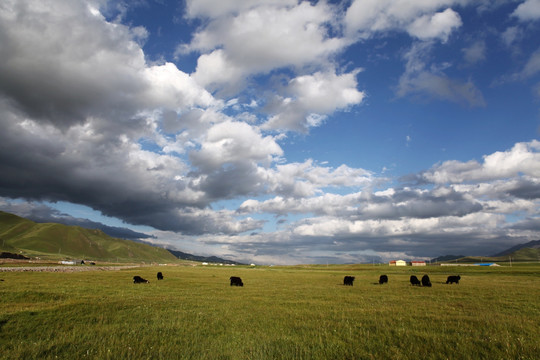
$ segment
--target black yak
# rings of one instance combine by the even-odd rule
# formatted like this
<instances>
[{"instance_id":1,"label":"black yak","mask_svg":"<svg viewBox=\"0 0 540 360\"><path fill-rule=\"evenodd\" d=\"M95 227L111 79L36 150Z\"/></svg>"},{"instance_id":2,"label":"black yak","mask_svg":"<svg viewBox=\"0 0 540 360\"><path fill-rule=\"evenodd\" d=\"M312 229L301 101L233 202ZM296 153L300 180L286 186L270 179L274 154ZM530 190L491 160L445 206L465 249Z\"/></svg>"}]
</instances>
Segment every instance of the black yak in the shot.
<instances>
[{"instance_id":1,"label":"black yak","mask_svg":"<svg viewBox=\"0 0 540 360\"><path fill-rule=\"evenodd\" d=\"M381 285L387 283L388 283L388 279L387 275L381 275L379 279L379 284Z\"/></svg>"},{"instance_id":2,"label":"black yak","mask_svg":"<svg viewBox=\"0 0 540 360\"><path fill-rule=\"evenodd\" d=\"M353 284L355 277L351 276L345 276L344 278L343 285L352 286L353 286Z\"/></svg>"},{"instance_id":3,"label":"black yak","mask_svg":"<svg viewBox=\"0 0 540 360\"><path fill-rule=\"evenodd\" d=\"M240 277L233 276L231 277L230 278L230 286L239 286L243 287L243 283Z\"/></svg>"},{"instance_id":4,"label":"black yak","mask_svg":"<svg viewBox=\"0 0 540 360\"><path fill-rule=\"evenodd\" d=\"M410 277L410 281L411 285L415 285L420 286L421 284L417 277L415 275L411 275Z\"/></svg>"},{"instance_id":5,"label":"black yak","mask_svg":"<svg viewBox=\"0 0 540 360\"><path fill-rule=\"evenodd\" d=\"M149 283L149 281L137 275L133 277L133 281L135 284L142 283Z\"/></svg>"},{"instance_id":6,"label":"black yak","mask_svg":"<svg viewBox=\"0 0 540 360\"><path fill-rule=\"evenodd\" d=\"M448 276L446 283L446 284L450 284L454 283L459 284L460 276L461 275L456 275L458 276Z\"/></svg>"},{"instance_id":7,"label":"black yak","mask_svg":"<svg viewBox=\"0 0 540 360\"><path fill-rule=\"evenodd\" d=\"M427 274L423 276L421 282L422 282L422 286L431 287L432 285L430 281L430 279L428 275Z\"/></svg>"},{"instance_id":8,"label":"black yak","mask_svg":"<svg viewBox=\"0 0 540 360\"><path fill-rule=\"evenodd\" d=\"M157 275L157 280L163 280L163 276L162 272L158 272Z\"/></svg>"}]
</instances>

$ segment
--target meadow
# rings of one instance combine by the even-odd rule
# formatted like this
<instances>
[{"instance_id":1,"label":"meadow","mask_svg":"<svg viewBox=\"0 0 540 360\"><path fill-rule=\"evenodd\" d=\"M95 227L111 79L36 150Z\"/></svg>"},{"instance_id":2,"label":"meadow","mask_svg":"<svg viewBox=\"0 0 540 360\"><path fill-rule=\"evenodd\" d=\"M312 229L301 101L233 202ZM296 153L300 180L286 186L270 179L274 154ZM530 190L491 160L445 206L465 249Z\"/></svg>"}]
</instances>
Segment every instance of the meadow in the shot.
<instances>
[{"instance_id":1,"label":"meadow","mask_svg":"<svg viewBox=\"0 0 540 360\"><path fill-rule=\"evenodd\" d=\"M449 267L399 268L382 265L355 265L274 267L160 266L121 270L65 273L30 272L0 272L0 350L0 359L357 359L540 359L540 264L497 267ZM409 284L410 274L422 275L428 273L433 284L432 288L414 287ZM459 285L444 285L447 276L457 274L462 277ZM230 287L229 276L241 276L245 287ZM356 276L354 286L342 286L344 275ZM132 284L134 274L150 280L150 284ZM377 285L379 274L388 274L389 284ZM162 271L165 279L157 282L155 274Z\"/></svg>"}]
</instances>

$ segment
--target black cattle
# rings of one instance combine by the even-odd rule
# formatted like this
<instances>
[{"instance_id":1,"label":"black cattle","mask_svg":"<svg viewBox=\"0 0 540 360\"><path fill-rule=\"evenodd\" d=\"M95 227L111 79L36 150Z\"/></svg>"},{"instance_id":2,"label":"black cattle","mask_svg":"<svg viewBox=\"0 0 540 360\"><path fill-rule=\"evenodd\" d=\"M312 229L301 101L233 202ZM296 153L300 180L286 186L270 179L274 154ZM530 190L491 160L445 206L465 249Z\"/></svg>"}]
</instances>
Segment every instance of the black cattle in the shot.
<instances>
[{"instance_id":1,"label":"black cattle","mask_svg":"<svg viewBox=\"0 0 540 360\"><path fill-rule=\"evenodd\" d=\"M353 284L355 277L351 276L345 276L344 278L343 285L352 286L353 286Z\"/></svg>"},{"instance_id":2,"label":"black cattle","mask_svg":"<svg viewBox=\"0 0 540 360\"><path fill-rule=\"evenodd\" d=\"M379 284L382 284L380 285L387 283L388 283L388 279L387 275L381 275L379 279Z\"/></svg>"},{"instance_id":3,"label":"black cattle","mask_svg":"<svg viewBox=\"0 0 540 360\"><path fill-rule=\"evenodd\" d=\"M157 275L157 280L163 280L163 276L162 272L158 272Z\"/></svg>"},{"instance_id":4,"label":"black cattle","mask_svg":"<svg viewBox=\"0 0 540 360\"><path fill-rule=\"evenodd\" d=\"M133 282L136 284L141 283L149 283L149 281L139 276L134 276L133 278Z\"/></svg>"},{"instance_id":5,"label":"black cattle","mask_svg":"<svg viewBox=\"0 0 540 360\"><path fill-rule=\"evenodd\" d=\"M422 282L422 286L431 287L432 285L430 281L430 279L428 275L427 274L423 276L421 282Z\"/></svg>"},{"instance_id":6,"label":"black cattle","mask_svg":"<svg viewBox=\"0 0 540 360\"><path fill-rule=\"evenodd\" d=\"M231 277L230 278L230 286L239 286L243 287L243 283L240 277L233 276Z\"/></svg>"},{"instance_id":7,"label":"black cattle","mask_svg":"<svg viewBox=\"0 0 540 360\"><path fill-rule=\"evenodd\" d=\"M460 279L460 275L456 275L458 276L448 276L446 283L446 284L450 284L454 283L459 284Z\"/></svg>"},{"instance_id":8,"label":"black cattle","mask_svg":"<svg viewBox=\"0 0 540 360\"><path fill-rule=\"evenodd\" d=\"M410 277L410 281L411 285L413 285L420 286L421 284L419 280L415 275L411 275Z\"/></svg>"}]
</instances>

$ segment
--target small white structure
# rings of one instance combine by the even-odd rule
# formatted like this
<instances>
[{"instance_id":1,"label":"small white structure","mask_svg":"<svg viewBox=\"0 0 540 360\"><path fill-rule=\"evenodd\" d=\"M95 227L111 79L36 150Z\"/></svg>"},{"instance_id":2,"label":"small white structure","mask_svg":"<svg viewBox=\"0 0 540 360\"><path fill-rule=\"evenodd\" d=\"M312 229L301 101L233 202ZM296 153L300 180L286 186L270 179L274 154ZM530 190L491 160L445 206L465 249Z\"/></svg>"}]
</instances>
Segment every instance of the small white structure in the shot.
<instances>
[{"instance_id":1,"label":"small white structure","mask_svg":"<svg viewBox=\"0 0 540 360\"><path fill-rule=\"evenodd\" d=\"M411 261L411 266L426 266L426 262L424 261Z\"/></svg>"},{"instance_id":2,"label":"small white structure","mask_svg":"<svg viewBox=\"0 0 540 360\"><path fill-rule=\"evenodd\" d=\"M76 261L72 260L64 260L60 262L60 264L67 265L76 265L77 263Z\"/></svg>"},{"instance_id":3,"label":"small white structure","mask_svg":"<svg viewBox=\"0 0 540 360\"><path fill-rule=\"evenodd\" d=\"M389 262L389 265L392 266L405 266L407 265L406 261L402 260L393 260Z\"/></svg>"}]
</instances>

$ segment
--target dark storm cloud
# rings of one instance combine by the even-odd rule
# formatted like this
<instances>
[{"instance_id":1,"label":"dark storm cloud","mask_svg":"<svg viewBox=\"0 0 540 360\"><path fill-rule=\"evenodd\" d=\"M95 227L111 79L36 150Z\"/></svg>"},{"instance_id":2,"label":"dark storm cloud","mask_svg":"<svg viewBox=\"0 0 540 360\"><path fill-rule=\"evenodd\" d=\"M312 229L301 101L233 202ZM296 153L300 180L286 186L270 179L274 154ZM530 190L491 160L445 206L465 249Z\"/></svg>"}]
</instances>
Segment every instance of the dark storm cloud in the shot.
<instances>
[{"instance_id":1,"label":"dark storm cloud","mask_svg":"<svg viewBox=\"0 0 540 360\"><path fill-rule=\"evenodd\" d=\"M536 217L529 217L527 218L522 220L515 223L512 223L507 226L511 229L535 231L540 231L540 218Z\"/></svg>"},{"instance_id":2,"label":"dark storm cloud","mask_svg":"<svg viewBox=\"0 0 540 360\"><path fill-rule=\"evenodd\" d=\"M248 163L231 164L224 166L219 169L206 174L198 173L191 174L194 178L203 178L194 189L200 190L206 194L209 199L217 200L222 199L238 197L256 193L263 190L260 177L257 173L257 167L253 164Z\"/></svg>"},{"instance_id":3,"label":"dark storm cloud","mask_svg":"<svg viewBox=\"0 0 540 360\"><path fill-rule=\"evenodd\" d=\"M132 35L127 27L118 26L115 30L105 26L101 17L92 15L88 4L74 1L63 3L58 2L51 5L51 11L41 11L34 4L19 3L15 8L17 16L3 16L0 22L0 95L8 100L18 109L31 118L65 128L76 123L83 123L88 115L129 114L135 101L134 97L147 86L139 77L135 76L136 68L144 64L144 59L133 42Z\"/></svg>"},{"instance_id":4,"label":"dark storm cloud","mask_svg":"<svg viewBox=\"0 0 540 360\"><path fill-rule=\"evenodd\" d=\"M540 199L540 182L529 179L519 179L513 188L508 190L509 194L517 198L525 199L529 200Z\"/></svg>"},{"instance_id":5,"label":"dark storm cloud","mask_svg":"<svg viewBox=\"0 0 540 360\"><path fill-rule=\"evenodd\" d=\"M86 205L112 217L117 217L129 223L153 226L158 229L178 231L193 234L204 231L235 232L254 227L255 222L244 220L238 226L228 223L235 220L232 216L204 216L195 222L193 214L209 206L210 200L202 191L187 188L191 180L186 178L188 169L181 158L144 150L140 143L147 140L151 144L163 140L155 129L155 108L164 109L164 117L170 121L172 110L165 109L210 105L213 97L170 64L149 66L136 40L145 36L145 30L107 22L89 2L7 2L0 12L0 138L0 196L33 200L63 201ZM188 209L185 216L181 213L183 208Z\"/></svg>"}]
</instances>

